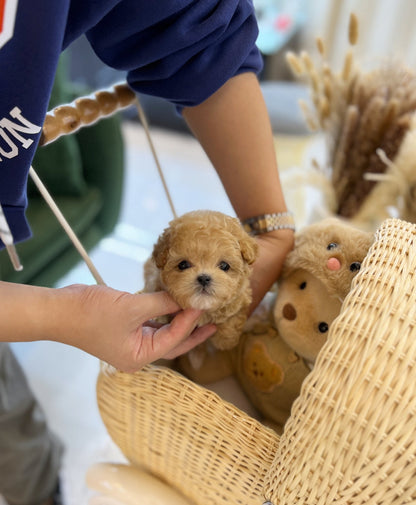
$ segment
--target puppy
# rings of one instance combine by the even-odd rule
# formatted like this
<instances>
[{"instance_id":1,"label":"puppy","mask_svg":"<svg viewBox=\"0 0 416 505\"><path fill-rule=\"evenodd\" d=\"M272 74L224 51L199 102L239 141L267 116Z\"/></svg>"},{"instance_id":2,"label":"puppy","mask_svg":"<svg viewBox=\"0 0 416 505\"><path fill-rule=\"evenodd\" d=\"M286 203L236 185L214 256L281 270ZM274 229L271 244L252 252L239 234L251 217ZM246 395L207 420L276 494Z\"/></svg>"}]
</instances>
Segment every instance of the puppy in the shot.
<instances>
[{"instance_id":1,"label":"puppy","mask_svg":"<svg viewBox=\"0 0 416 505\"><path fill-rule=\"evenodd\" d=\"M247 234L237 219L219 212L206 210L190 212L170 222L168 227L163 231L154 247L152 255L144 266L145 292L152 292L166 290L182 308L196 308L204 311L199 321L199 325L213 323L217 324L217 330L210 340L217 349L230 349L237 344L247 317L247 310L252 298L249 280L252 265L257 257L257 242Z\"/></svg>"}]
</instances>

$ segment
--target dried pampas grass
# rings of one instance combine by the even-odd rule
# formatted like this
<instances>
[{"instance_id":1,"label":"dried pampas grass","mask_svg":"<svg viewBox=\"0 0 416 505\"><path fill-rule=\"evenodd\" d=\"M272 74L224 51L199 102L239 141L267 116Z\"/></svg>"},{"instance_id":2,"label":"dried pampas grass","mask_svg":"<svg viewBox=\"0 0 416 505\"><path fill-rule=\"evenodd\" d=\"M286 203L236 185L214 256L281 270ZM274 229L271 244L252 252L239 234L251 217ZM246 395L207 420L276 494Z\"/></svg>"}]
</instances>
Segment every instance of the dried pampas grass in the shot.
<instances>
[{"instance_id":1,"label":"dried pampas grass","mask_svg":"<svg viewBox=\"0 0 416 505\"><path fill-rule=\"evenodd\" d=\"M325 58L326 51L324 42L319 37L316 42L319 54L319 62L314 62L310 55L305 51L297 55L291 52L287 53L287 61L294 74L309 85L312 104L300 103L307 123L311 131L322 131L326 138L331 177L337 200L337 214L351 219L356 214L380 180L365 174L384 174L388 168L383 157L377 154L378 150L382 151L388 159L394 161L408 132L415 126L412 120L416 106L416 76L413 71L397 60L384 61L379 68L365 72L358 65L354 57L354 46L357 42L359 34L357 18L353 13L350 17L348 33L349 46L346 52L341 70L336 72L331 69Z\"/></svg>"}]
</instances>

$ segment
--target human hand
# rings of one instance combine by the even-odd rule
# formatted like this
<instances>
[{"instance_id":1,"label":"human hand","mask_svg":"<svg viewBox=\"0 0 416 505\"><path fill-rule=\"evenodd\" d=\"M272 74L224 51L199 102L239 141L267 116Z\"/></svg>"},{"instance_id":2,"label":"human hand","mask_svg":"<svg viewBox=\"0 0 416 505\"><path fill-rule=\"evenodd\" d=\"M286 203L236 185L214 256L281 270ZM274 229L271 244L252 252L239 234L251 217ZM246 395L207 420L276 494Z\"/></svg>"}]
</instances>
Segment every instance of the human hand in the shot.
<instances>
[{"instance_id":1,"label":"human hand","mask_svg":"<svg viewBox=\"0 0 416 505\"><path fill-rule=\"evenodd\" d=\"M190 350L213 334L217 328L211 324L195 329L198 320L203 311L192 309L181 310L166 292L139 294L132 294L101 286L74 285L61 289L63 296L68 298L69 304L63 315L61 324L67 325L64 332L58 332L57 340L73 345L126 372L134 372L149 363L161 358L171 359ZM153 324L150 320L158 316L177 313L171 323L163 326ZM79 309L68 312L69 307L75 307Z\"/></svg>"},{"instance_id":2,"label":"human hand","mask_svg":"<svg viewBox=\"0 0 416 505\"><path fill-rule=\"evenodd\" d=\"M251 314L280 275L284 261L288 253L292 250L294 243L294 234L292 230L278 230L256 236L259 248L259 253L256 261L253 266L253 271L251 276L252 298L252 302L249 309L249 314Z\"/></svg>"}]
</instances>

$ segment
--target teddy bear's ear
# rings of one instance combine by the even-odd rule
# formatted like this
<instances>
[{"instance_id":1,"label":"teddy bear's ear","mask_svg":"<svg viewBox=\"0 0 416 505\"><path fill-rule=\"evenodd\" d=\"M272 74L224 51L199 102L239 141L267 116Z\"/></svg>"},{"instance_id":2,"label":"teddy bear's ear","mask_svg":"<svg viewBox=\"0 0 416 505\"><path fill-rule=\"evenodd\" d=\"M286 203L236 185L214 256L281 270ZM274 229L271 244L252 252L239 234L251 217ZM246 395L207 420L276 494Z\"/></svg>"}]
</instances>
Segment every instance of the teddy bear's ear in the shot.
<instances>
[{"instance_id":1,"label":"teddy bear's ear","mask_svg":"<svg viewBox=\"0 0 416 505\"><path fill-rule=\"evenodd\" d=\"M165 265L168 257L168 253L170 245L170 235L171 237L170 229L166 229L159 237L155 245L154 246L152 256L158 269L162 269Z\"/></svg>"}]
</instances>

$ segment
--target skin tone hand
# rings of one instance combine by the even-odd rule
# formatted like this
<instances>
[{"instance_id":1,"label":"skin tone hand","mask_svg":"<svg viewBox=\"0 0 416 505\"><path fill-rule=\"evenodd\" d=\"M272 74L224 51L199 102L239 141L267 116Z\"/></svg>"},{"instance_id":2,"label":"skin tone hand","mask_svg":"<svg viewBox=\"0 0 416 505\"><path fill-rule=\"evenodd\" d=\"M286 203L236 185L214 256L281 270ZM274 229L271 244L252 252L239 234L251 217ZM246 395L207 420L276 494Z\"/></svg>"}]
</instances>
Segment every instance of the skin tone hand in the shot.
<instances>
[{"instance_id":1,"label":"skin tone hand","mask_svg":"<svg viewBox=\"0 0 416 505\"><path fill-rule=\"evenodd\" d=\"M0 341L21 341L48 340L57 341L77 347L126 372L136 371L145 365L162 357L171 359L189 350L213 334L217 328L212 324L194 330L201 311L190 309L178 312L170 324L159 327L149 323L149 319L162 315L176 313L180 307L164 292L149 294L130 294L102 286L75 285L59 289L54 289L0 282L0 298L4 301L0 307Z\"/></svg>"},{"instance_id":2,"label":"skin tone hand","mask_svg":"<svg viewBox=\"0 0 416 505\"><path fill-rule=\"evenodd\" d=\"M268 113L257 77L251 73L243 73L231 79L209 98L198 106L184 109L183 115L191 129L202 145L215 168L237 215L241 220L263 214L283 212L287 210L279 178L273 135ZM252 278L253 300L251 311L255 308L279 276L287 253L293 248L294 235L292 230L278 230L258 236L259 257L254 266Z\"/></svg>"}]
</instances>

